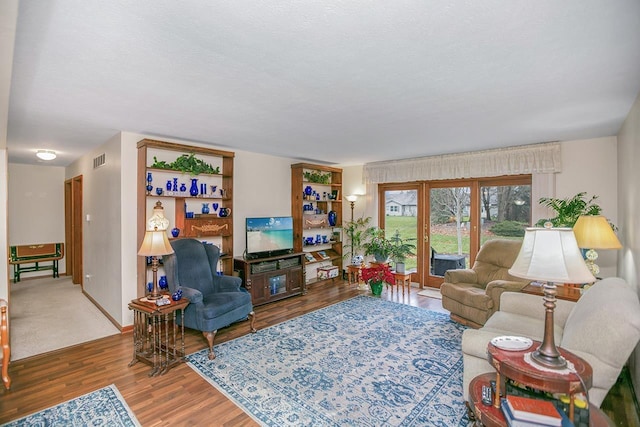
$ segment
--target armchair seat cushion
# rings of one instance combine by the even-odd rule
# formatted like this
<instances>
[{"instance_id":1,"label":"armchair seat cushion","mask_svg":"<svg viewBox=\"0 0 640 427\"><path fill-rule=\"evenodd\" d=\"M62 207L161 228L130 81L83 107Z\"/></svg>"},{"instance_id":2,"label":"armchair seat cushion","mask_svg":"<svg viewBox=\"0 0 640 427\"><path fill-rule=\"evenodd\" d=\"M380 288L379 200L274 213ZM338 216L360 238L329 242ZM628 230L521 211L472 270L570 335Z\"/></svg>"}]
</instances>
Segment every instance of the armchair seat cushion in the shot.
<instances>
[{"instance_id":1,"label":"armchair seat cushion","mask_svg":"<svg viewBox=\"0 0 640 427\"><path fill-rule=\"evenodd\" d=\"M447 295L447 297L462 304L462 305L474 307L481 310L489 310L494 307L493 301L486 293L485 289L479 288L473 284L463 283L458 283L454 285L449 283L443 283L441 290L442 293Z\"/></svg>"},{"instance_id":2,"label":"armchair seat cushion","mask_svg":"<svg viewBox=\"0 0 640 427\"><path fill-rule=\"evenodd\" d=\"M204 306L202 312L203 319L212 319L223 316L229 313L233 312L239 308L246 310L248 308L251 312L251 295L245 292L220 292L222 293L210 294L203 299Z\"/></svg>"}]
</instances>

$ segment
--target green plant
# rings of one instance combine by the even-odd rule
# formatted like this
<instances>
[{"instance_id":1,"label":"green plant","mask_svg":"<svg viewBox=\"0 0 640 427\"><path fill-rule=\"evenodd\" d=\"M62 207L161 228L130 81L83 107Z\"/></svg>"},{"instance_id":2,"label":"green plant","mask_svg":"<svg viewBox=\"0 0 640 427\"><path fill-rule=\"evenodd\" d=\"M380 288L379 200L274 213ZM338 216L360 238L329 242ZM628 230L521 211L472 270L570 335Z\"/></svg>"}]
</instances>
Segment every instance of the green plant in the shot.
<instances>
[{"instance_id":1,"label":"green plant","mask_svg":"<svg viewBox=\"0 0 640 427\"><path fill-rule=\"evenodd\" d=\"M306 181L314 183L327 184L329 184L331 175L330 173L323 174L323 173L316 171L304 171L303 175Z\"/></svg>"},{"instance_id":2,"label":"green plant","mask_svg":"<svg viewBox=\"0 0 640 427\"><path fill-rule=\"evenodd\" d=\"M391 243L391 250L390 255L392 259L396 262L404 262L407 256L411 256L415 255L414 250L416 249L416 245L409 242L417 240L414 238L408 238L404 239L402 238L398 229L396 229L394 234L389 240Z\"/></svg>"},{"instance_id":3,"label":"green plant","mask_svg":"<svg viewBox=\"0 0 640 427\"><path fill-rule=\"evenodd\" d=\"M557 198L542 198L538 200L540 204L555 211L557 215L553 218L539 220L535 225L543 227L546 222L550 222L555 227L568 227L572 228L579 217L583 215L600 215L602 208L594 202L599 196L593 196L587 200L586 197L586 192L581 192L570 198L561 199Z\"/></svg>"},{"instance_id":4,"label":"green plant","mask_svg":"<svg viewBox=\"0 0 640 427\"><path fill-rule=\"evenodd\" d=\"M365 255L373 255L378 262L385 262L391 254L393 246L390 240L385 237L385 230L374 227L370 229L369 233L372 237L363 245L365 250Z\"/></svg>"},{"instance_id":5,"label":"green plant","mask_svg":"<svg viewBox=\"0 0 640 427\"><path fill-rule=\"evenodd\" d=\"M364 249L363 245L367 242L370 237L371 229L369 225L371 221L370 217L362 217L344 224L343 230L348 238L348 243L343 245L344 257L350 256L353 261L354 256L363 254Z\"/></svg>"},{"instance_id":6,"label":"green plant","mask_svg":"<svg viewBox=\"0 0 640 427\"><path fill-rule=\"evenodd\" d=\"M525 232L526 224L515 221L508 220L506 221L502 221L494 224L490 229L492 233L499 236L520 237L524 236Z\"/></svg>"},{"instance_id":7,"label":"green plant","mask_svg":"<svg viewBox=\"0 0 640 427\"><path fill-rule=\"evenodd\" d=\"M214 167L200 159L196 158L194 153L184 154L177 158L174 162L170 163L163 161L158 161L154 155L154 163L150 166L153 168L177 170L194 176L203 173L218 174L221 168L217 167Z\"/></svg>"}]
</instances>

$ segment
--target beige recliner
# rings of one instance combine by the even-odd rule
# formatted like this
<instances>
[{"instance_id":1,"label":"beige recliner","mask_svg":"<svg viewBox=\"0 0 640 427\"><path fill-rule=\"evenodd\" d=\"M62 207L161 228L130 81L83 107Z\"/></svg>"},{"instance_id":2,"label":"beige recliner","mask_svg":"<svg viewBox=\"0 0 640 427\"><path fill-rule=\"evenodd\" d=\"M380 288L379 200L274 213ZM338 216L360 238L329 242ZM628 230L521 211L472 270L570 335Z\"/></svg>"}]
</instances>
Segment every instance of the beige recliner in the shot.
<instances>
[{"instance_id":1,"label":"beige recliner","mask_svg":"<svg viewBox=\"0 0 640 427\"><path fill-rule=\"evenodd\" d=\"M471 269L446 270L443 282L441 286L442 302L443 307L451 312L450 317L459 323L476 328L482 327L490 316L499 309L501 294L506 291L513 291L518 292L530 282L528 280L511 276L508 272L520 251L521 241L501 239L488 241L482 246Z\"/></svg>"}]
</instances>

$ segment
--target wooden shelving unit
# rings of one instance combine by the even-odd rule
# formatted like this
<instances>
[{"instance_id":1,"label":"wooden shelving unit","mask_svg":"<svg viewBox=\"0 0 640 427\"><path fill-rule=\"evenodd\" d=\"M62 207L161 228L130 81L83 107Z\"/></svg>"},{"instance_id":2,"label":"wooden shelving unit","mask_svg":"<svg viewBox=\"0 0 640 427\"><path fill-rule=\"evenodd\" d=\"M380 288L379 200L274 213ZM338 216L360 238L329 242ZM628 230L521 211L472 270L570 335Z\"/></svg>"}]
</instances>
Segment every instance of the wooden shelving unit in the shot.
<instances>
[{"instance_id":1,"label":"wooden shelving unit","mask_svg":"<svg viewBox=\"0 0 640 427\"><path fill-rule=\"evenodd\" d=\"M221 251L220 268L226 276L233 274L233 181L234 161L235 153L219 150L148 139L143 139L137 143L138 152L137 167L137 240L139 248L144 237L146 221L151 216L153 206L158 199L162 202L165 215L170 221L168 237L172 238L170 230L177 227L180 231L178 238L191 237L208 241L219 246ZM192 154L204 161L220 168L220 174L203 173L195 176L190 176L181 171L150 167L154 162L154 157L169 162L173 161L183 154ZM137 296L143 296L148 278L147 271L148 267L144 257L138 257L137 269L138 273ZM198 189L202 183L206 185L206 193L194 197L189 194L191 179L198 179ZM167 190L166 183L174 178L186 185L186 192ZM154 189L148 195L146 189L148 172L152 173ZM231 214L225 217L217 216L221 207L231 209ZM202 203L209 203L211 214L201 214ZM218 211L214 212L211 208L212 203L218 203ZM194 212L194 218L186 218L187 211ZM155 190L158 187L163 188L162 194L158 195ZM212 186L216 186L216 192L212 193Z\"/></svg>"},{"instance_id":2,"label":"wooden shelving unit","mask_svg":"<svg viewBox=\"0 0 640 427\"><path fill-rule=\"evenodd\" d=\"M337 268L337 279L343 274L342 230L342 169L306 163L291 164L292 188L291 200L294 231L294 251L305 253L305 276L307 285L334 280L336 278L318 278L318 269ZM328 183L313 182L305 178L305 174L328 175ZM328 215L329 211L334 211L336 215L336 222L334 226L330 225ZM305 192L305 187L311 187L317 196L308 196Z\"/></svg>"}]
</instances>

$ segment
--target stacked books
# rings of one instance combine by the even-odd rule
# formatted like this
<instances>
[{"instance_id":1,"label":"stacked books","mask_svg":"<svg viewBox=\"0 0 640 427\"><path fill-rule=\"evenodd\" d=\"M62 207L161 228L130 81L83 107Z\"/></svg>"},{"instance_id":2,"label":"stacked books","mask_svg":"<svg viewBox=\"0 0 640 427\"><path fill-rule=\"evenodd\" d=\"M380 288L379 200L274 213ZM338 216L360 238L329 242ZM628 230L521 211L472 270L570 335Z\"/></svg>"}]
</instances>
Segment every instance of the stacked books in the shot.
<instances>
[{"instance_id":1,"label":"stacked books","mask_svg":"<svg viewBox=\"0 0 640 427\"><path fill-rule=\"evenodd\" d=\"M564 412L559 410L549 401L518 396L508 395L502 399L501 407L506 420L509 427L564 427L573 426L573 424Z\"/></svg>"}]
</instances>

